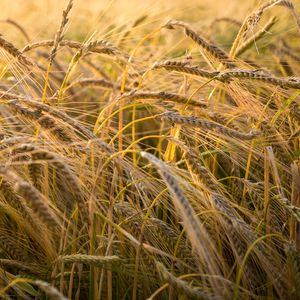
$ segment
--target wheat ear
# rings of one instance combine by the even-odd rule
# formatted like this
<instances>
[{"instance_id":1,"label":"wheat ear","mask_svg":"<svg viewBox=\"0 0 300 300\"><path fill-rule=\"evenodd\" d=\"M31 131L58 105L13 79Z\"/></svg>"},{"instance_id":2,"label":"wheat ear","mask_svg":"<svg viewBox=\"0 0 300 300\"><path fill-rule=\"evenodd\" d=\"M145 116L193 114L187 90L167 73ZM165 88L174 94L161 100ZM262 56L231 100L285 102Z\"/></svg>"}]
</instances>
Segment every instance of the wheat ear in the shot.
<instances>
[{"instance_id":1,"label":"wheat ear","mask_svg":"<svg viewBox=\"0 0 300 300\"><path fill-rule=\"evenodd\" d=\"M268 0L270 1L266 1L266 3L260 8L263 10L270 8L277 5L286 7L290 11L296 22L299 29L300 29L300 18L292 2L288 0Z\"/></svg>"},{"instance_id":2,"label":"wheat ear","mask_svg":"<svg viewBox=\"0 0 300 300\"><path fill-rule=\"evenodd\" d=\"M275 24L277 20L277 18L275 17L271 17L271 18L262 29L261 29L252 36L245 41L237 48L236 53L235 55L238 56L245 52L248 49L255 43L263 37Z\"/></svg>"},{"instance_id":3,"label":"wheat ear","mask_svg":"<svg viewBox=\"0 0 300 300\"><path fill-rule=\"evenodd\" d=\"M52 63L56 55L59 45L63 39L65 33L65 29L67 24L69 20L68 15L71 10L73 6L73 0L69 0L67 7L63 10L62 18L59 29L58 30L54 39L53 46L50 53L50 63Z\"/></svg>"},{"instance_id":4,"label":"wheat ear","mask_svg":"<svg viewBox=\"0 0 300 300\"><path fill-rule=\"evenodd\" d=\"M121 88L121 86L112 81L106 79L90 78L82 78L84 79L80 79L73 82L72 83L70 86L73 86L71 87L78 85L81 87L88 87L90 86L97 87L105 89L112 89L116 88L120 90ZM128 92L131 90L127 87L125 87L124 91Z\"/></svg>"},{"instance_id":5,"label":"wheat ear","mask_svg":"<svg viewBox=\"0 0 300 300\"><path fill-rule=\"evenodd\" d=\"M87 205L82 196L82 186L79 180L76 175L75 176L66 162L63 158L47 150L41 149L32 144L21 144L15 148L15 151L20 152L28 152L31 154L33 161L38 160L44 161L48 161L52 163L52 165L56 167L58 171L66 180L72 188L71 192L74 196L78 206L79 210L83 217L84 221L88 221L88 212Z\"/></svg>"},{"instance_id":6,"label":"wheat ear","mask_svg":"<svg viewBox=\"0 0 300 300\"><path fill-rule=\"evenodd\" d=\"M60 224L60 221L54 214L51 210L47 202L49 202L45 198L37 189L27 182L20 178L17 174L11 171L6 168L2 167L0 169L0 174L9 182L10 182L16 192L21 196L28 202L35 213L37 213L42 220L51 227L55 227Z\"/></svg>"},{"instance_id":7,"label":"wheat ear","mask_svg":"<svg viewBox=\"0 0 300 300\"><path fill-rule=\"evenodd\" d=\"M4 49L4 50L12 56L20 61L23 65L27 67L32 65L32 62L16 47L10 42L5 39L4 39L2 35L0 35L0 48Z\"/></svg>"},{"instance_id":8,"label":"wheat ear","mask_svg":"<svg viewBox=\"0 0 300 300\"><path fill-rule=\"evenodd\" d=\"M45 293L50 299L55 300L68 300L58 289L46 282L41 280L36 280L32 282L37 286L43 291L45 292Z\"/></svg>"},{"instance_id":9,"label":"wheat ear","mask_svg":"<svg viewBox=\"0 0 300 300\"><path fill-rule=\"evenodd\" d=\"M157 62L153 65L152 69L157 69L164 68L165 70L172 71L194 75L205 78L211 79L215 78L218 79L217 77L220 73L217 71L208 71L198 68L200 67L194 66L190 66L189 67L188 62L175 61L169 60L168 60L161 62Z\"/></svg>"},{"instance_id":10,"label":"wheat ear","mask_svg":"<svg viewBox=\"0 0 300 300\"><path fill-rule=\"evenodd\" d=\"M39 110L33 110L23 105L20 105L20 102L17 100L10 100L5 103L14 111L14 112L20 115L26 119L31 120L38 122L41 126L42 127L47 130L62 141L64 142L71 143L74 141L67 131L65 127L61 127L61 124L58 124L57 120L50 115L44 114Z\"/></svg>"},{"instance_id":11,"label":"wheat ear","mask_svg":"<svg viewBox=\"0 0 300 300\"><path fill-rule=\"evenodd\" d=\"M189 299L206 300L214 299L214 300L219 298L214 295L214 296L199 289L196 289L191 287L184 281L176 277L168 271L162 263L155 261L156 267L163 279L167 281L178 293L185 296Z\"/></svg>"},{"instance_id":12,"label":"wheat ear","mask_svg":"<svg viewBox=\"0 0 300 300\"><path fill-rule=\"evenodd\" d=\"M165 163L160 160L151 154L146 152L141 152L141 155L147 159L156 166L159 170L159 172L166 183L170 191L173 196L173 201L177 211L181 214L183 221L185 227L191 243L197 251L198 255L204 259L205 263L208 267L213 269L213 272L216 272L218 268L212 260L212 243L209 236L204 227L200 222L196 215L195 211L184 194L177 181L175 177L171 175ZM207 248L203 247L204 241ZM207 254L210 253L210 256Z\"/></svg>"},{"instance_id":13,"label":"wheat ear","mask_svg":"<svg viewBox=\"0 0 300 300\"><path fill-rule=\"evenodd\" d=\"M56 260L66 263L80 263L84 264L97 266L102 267L109 267L114 264L119 264L121 260L118 256L100 256L92 255L78 254L74 254L72 255L67 255L61 256Z\"/></svg>"},{"instance_id":14,"label":"wheat ear","mask_svg":"<svg viewBox=\"0 0 300 300\"><path fill-rule=\"evenodd\" d=\"M87 52L103 54L111 55L115 55L120 53L120 51L109 42L105 40L97 40L92 43L87 50ZM46 40L44 41L40 41L35 43L29 44L22 49L20 53L24 53L39 47L53 47L54 45L54 40ZM67 46L67 47L78 50L84 47L84 44L83 44L79 42L68 40L63 40L60 42L60 46L63 47Z\"/></svg>"},{"instance_id":15,"label":"wheat ear","mask_svg":"<svg viewBox=\"0 0 300 300\"><path fill-rule=\"evenodd\" d=\"M176 27L182 27L184 30L185 34L189 37L195 42L204 50L209 54L214 57L217 61L221 62L225 66L230 68L236 66L233 62L228 56L225 51L208 41L193 30L193 29L183 22L175 20L171 20L167 22L167 23L164 27L169 29L173 29Z\"/></svg>"},{"instance_id":16,"label":"wheat ear","mask_svg":"<svg viewBox=\"0 0 300 300\"><path fill-rule=\"evenodd\" d=\"M173 102L181 104L188 104L201 107L207 107L207 103L195 100L196 99L189 99L189 97L186 97L179 94L174 93L164 92L163 91L159 92L142 91L140 92L133 92L127 93L122 95L119 99L138 100L164 100L169 102Z\"/></svg>"},{"instance_id":17,"label":"wheat ear","mask_svg":"<svg viewBox=\"0 0 300 300\"><path fill-rule=\"evenodd\" d=\"M222 72L219 74L217 79L223 81L227 81L234 78L240 79L244 79L260 81L268 83L272 85L278 86L284 88L288 88L299 89L300 87L300 78L294 77L277 77L270 74L266 73L261 70L252 70L236 69L232 69L230 70L226 70Z\"/></svg>"},{"instance_id":18,"label":"wheat ear","mask_svg":"<svg viewBox=\"0 0 300 300\"><path fill-rule=\"evenodd\" d=\"M188 125L187 126L197 127L209 130L213 130L226 136L228 136L232 138L236 138L244 140L251 140L256 138L260 135L258 131L253 131L249 133L243 133L226 127L217 123L211 121L198 118L191 116L190 117L182 116L178 113L174 112L168 112L156 117L176 124Z\"/></svg>"}]
</instances>

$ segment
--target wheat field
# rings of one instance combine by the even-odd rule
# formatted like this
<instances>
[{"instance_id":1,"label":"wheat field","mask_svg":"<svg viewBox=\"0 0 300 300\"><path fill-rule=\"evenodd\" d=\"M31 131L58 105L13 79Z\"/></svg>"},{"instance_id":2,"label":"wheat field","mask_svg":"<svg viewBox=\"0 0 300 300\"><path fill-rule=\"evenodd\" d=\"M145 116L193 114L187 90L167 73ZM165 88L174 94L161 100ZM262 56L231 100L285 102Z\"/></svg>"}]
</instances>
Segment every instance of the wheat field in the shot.
<instances>
[{"instance_id":1,"label":"wheat field","mask_svg":"<svg viewBox=\"0 0 300 300\"><path fill-rule=\"evenodd\" d=\"M153 1L40 0L16 1L1 0L0 73L0 299L181 299L221 300L226 299L300 299L300 4L298 0L237 1L171 0Z\"/></svg>"}]
</instances>

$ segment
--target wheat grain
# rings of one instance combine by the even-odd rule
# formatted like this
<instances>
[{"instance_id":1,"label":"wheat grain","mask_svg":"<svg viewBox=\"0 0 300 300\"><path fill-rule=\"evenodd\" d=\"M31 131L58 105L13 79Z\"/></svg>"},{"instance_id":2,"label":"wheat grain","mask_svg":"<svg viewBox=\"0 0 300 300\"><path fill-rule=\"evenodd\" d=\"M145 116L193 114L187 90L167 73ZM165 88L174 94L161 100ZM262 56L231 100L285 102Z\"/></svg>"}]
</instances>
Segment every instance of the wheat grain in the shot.
<instances>
[{"instance_id":1,"label":"wheat grain","mask_svg":"<svg viewBox=\"0 0 300 300\"><path fill-rule=\"evenodd\" d=\"M261 8L262 11L266 9L270 8L277 5L282 6L283 6L289 9L293 17L294 17L298 27L300 30L300 18L297 12L294 7L293 3L291 1L285 0L268 0L270 1L266 1L266 2Z\"/></svg>"}]
</instances>

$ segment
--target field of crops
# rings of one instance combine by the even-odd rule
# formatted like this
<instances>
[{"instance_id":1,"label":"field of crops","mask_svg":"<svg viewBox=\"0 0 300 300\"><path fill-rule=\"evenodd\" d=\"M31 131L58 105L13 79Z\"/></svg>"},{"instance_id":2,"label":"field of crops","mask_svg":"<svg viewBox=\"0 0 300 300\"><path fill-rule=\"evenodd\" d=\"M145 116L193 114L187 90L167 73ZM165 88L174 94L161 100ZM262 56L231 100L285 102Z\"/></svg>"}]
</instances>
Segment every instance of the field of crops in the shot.
<instances>
[{"instance_id":1,"label":"field of crops","mask_svg":"<svg viewBox=\"0 0 300 300\"><path fill-rule=\"evenodd\" d=\"M0 30L0 299L122 299L177 300L300 299L300 1L284 0L247 1L231 0L217 1L147 0L63 0L1 0Z\"/></svg>"}]
</instances>

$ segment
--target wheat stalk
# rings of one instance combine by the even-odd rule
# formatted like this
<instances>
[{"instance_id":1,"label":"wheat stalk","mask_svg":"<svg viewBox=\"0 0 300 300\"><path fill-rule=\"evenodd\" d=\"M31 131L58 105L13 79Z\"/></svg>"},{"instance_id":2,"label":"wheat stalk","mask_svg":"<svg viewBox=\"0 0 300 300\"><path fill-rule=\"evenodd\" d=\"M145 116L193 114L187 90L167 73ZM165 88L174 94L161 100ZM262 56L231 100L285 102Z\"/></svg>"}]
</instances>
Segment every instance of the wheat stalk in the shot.
<instances>
[{"instance_id":1,"label":"wheat stalk","mask_svg":"<svg viewBox=\"0 0 300 300\"><path fill-rule=\"evenodd\" d=\"M299 253L294 242L290 242L285 245L286 251L288 257L287 258L289 263L289 267L291 271L290 275L292 279L293 283L293 289L292 293L295 294L296 298L299 298L300 295L298 287L300 283L300 258Z\"/></svg>"}]
</instances>

